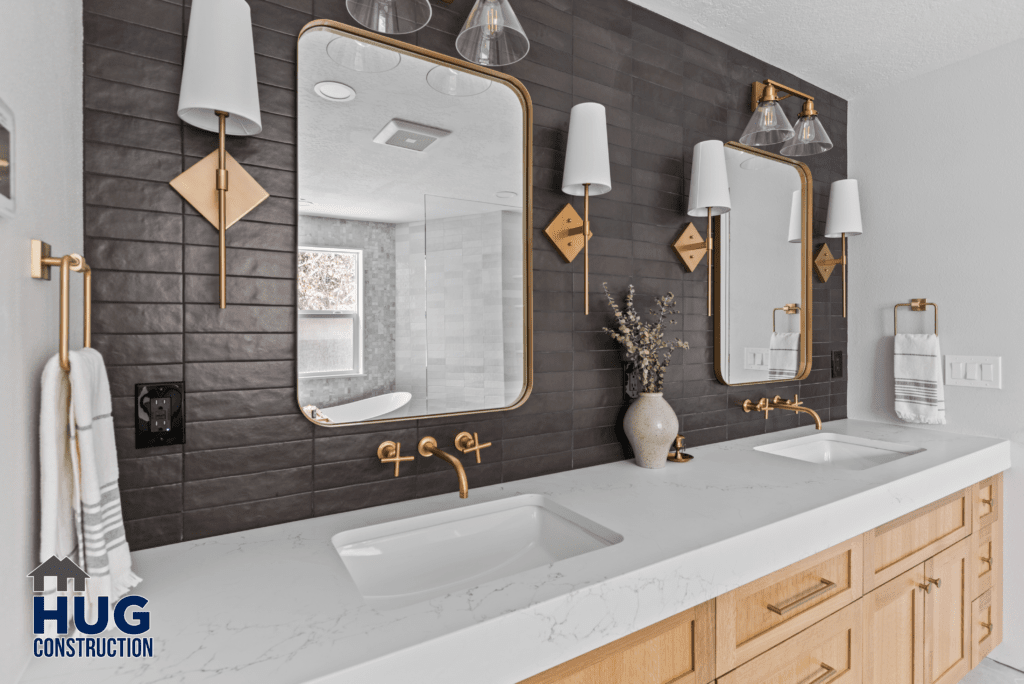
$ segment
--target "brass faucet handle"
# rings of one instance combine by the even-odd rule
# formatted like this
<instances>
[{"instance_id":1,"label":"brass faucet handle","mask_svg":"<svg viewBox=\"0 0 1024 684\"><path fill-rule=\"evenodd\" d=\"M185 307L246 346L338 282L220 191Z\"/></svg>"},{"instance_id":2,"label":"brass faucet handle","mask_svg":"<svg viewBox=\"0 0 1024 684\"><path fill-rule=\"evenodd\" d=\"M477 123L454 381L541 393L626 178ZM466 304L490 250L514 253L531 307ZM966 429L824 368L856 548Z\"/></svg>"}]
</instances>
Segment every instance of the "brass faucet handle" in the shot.
<instances>
[{"instance_id":1,"label":"brass faucet handle","mask_svg":"<svg viewBox=\"0 0 1024 684\"><path fill-rule=\"evenodd\" d=\"M477 464L481 464L481 450L492 446L492 443L487 443L481 444L477 433L471 433L464 431L456 435L455 442L456 449L463 453L474 451L476 455Z\"/></svg>"},{"instance_id":2,"label":"brass faucet handle","mask_svg":"<svg viewBox=\"0 0 1024 684\"><path fill-rule=\"evenodd\" d=\"M395 477L399 477L400 462L409 462L415 460L415 456L401 456L401 444L391 441L384 441L378 446L377 455L380 461L385 464L394 463L395 469Z\"/></svg>"},{"instance_id":3,"label":"brass faucet handle","mask_svg":"<svg viewBox=\"0 0 1024 684\"><path fill-rule=\"evenodd\" d=\"M686 462L693 460L693 456L683 453L683 445L685 438L682 434L677 434L675 441L675 447L674 451L670 451L668 459L675 462Z\"/></svg>"}]
</instances>

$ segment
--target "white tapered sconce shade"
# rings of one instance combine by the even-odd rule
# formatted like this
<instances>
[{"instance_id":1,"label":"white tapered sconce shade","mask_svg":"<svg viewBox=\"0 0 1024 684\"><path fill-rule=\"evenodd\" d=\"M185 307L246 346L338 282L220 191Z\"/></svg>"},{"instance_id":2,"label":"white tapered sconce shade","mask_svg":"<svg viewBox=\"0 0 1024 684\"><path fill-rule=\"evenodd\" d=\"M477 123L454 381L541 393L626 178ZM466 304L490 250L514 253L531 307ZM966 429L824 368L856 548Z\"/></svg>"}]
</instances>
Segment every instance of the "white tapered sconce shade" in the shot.
<instances>
[{"instance_id":1,"label":"white tapered sconce shade","mask_svg":"<svg viewBox=\"0 0 1024 684\"><path fill-rule=\"evenodd\" d=\"M606 110L603 105L595 103L580 103L571 108L569 129L562 184L563 193L576 196L584 195L587 185L591 195L605 194L611 190L610 165L607 137Z\"/></svg>"},{"instance_id":2,"label":"white tapered sconce shade","mask_svg":"<svg viewBox=\"0 0 1024 684\"><path fill-rule=\"evenodd\" d=\"M262 131L250 10L246 0L192 0L178 107L178 117L199 129L219 133L219 148L171 181L171 186L219 231L220 308L227 308L226 262L226 230L267 198L268 194L225 150L225 135L251 136Z\"/></svg>"},{"instance_id":3,"label":"white tapered sconce shade","mask_svg":"<svg viewBox=\"0 0 1024 684\"><path fill-rule=\"evenodd\" d=\"M713 292L712 269L714 249L713 226L713 217L728 213L731 209L731 198L723 142L716 140L707 140L694 146L687 214L691 216L706 216L708 221L706 239L701 241L692 224L688 225L677 242L676 247L688 270L693 271L706 253L708 260L708 316L713 315ZM684 251L696 255L689 259L684 255ZM680 246L680 240L686 243ZM687 238L688 233L693 237Z\"/></svg>"},{"instance_id":4,"label":"white tapered sconce shade","mask_svg":"<svg viewBox=\"0 0 1024 684\"><path fill-rule=\"evenodd\" d=\"M249 4L243 0L194 0L191 10L177 115L187 123L204 130L217 132L219 128L218 110L227 113L226 134L248 136L260 133L262 128Z\"/></svg>"},{"instance_id":5,"label":"white tapered sconce shade","mask_svg":"<svg viewBox=\"0 0 1024 684\"><path fill-rule=\"evenodd\" d=\"M525 57L531 45L526 34L507 0L477 0L456 40L456 49L464 59L485 66L506 66L519 61Z\"/></svg>"},{"instance_id":6,"label":"white tapered sconce shade","mask_svg":"<svg viewBox=\"0 0 1024 684\"><path fill-rule=\"evenodd\" d=\"M840 238L844 233L848 235L857 235L862 234L863 230L860 205L858 180L852 179L834 181L831 186L825 232L825 238Z\"/></svg>"},{"instance_id":7,"label":"white tapered sconce shade","mask_svg":"<svg viewBox=\"0 0 1024 684\"><path fill-rule=\"evenodd\" d=\"M792 193L791 207L788 234L788 243L802 243L802 207L801 205L802 191L798 190Z\"/></svg>"},{"instance_id":8,"label":"white tapered sconce shade","mask_svg":"<svg viewBox=\"0 0 1024 684\"><path fill-rule=\"evenodd\" d=\"M428 24L432 16L432 8L428 0L346 0L346 7L349 13L356 22L369 29L383 34L397 35L415 32Z\"/></svg>"}]
</instances>

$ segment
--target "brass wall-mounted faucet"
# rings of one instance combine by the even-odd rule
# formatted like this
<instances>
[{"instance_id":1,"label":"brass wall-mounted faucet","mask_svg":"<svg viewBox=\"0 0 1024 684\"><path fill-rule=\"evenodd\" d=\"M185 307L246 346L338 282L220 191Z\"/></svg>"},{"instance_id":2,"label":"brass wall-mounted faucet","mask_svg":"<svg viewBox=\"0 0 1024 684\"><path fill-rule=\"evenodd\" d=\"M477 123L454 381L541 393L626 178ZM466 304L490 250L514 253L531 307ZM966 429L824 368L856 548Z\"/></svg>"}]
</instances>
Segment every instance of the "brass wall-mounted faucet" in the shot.
<instances>
[{"instance_id":1,"label":"brass wall-mounted faucet","mask_svg":"<svg viewBox=\"0 0 1024 684\"><path fill-rule=\"evenodd\" d=\"M426 457L435 456L447 462L455 468L458 477L460 498L468 498L468 481L464 468L458 458L447 453L440 449L435 438L428 436L421 439L418 444L418 451L421 456ZM383 464L394 464L395 469L394 476L398 477L401 463L415 460L414 455L406 456L401 456L401 444L393 441L383 441L377 449L377 456ZM464 453L476 451L477 461L480 464L480 450L492 446L490 442L481 444L476 433L461 432L457 436L455 442L457 449Z\"/></svg>"},{"instance_id":2,"label":"brass wall-mounted faucet","mask_svg":"<svg viewBox=\"0 0 1024 684\"><path fill-rule=\"evenodd\" d=\"M803 405L799 400L798 395L794 395L794 400L783 400L778 394L770 401L765 397L760 399L756 405L749 399L745 400L742 405L743 410L748 413L753 411L764 412L767 419L769 411L776 409L790 410L799 413L805 413L811 416L815 422L816 430L822 430L822 422L820 416L812 409Z\"/></svg>"},{"instance_id":3,"label":"brass wall-mounted faucet","mask_svg":"<svg viewBox=\"0 0 1024 684\"><path fill-rule=\"evenodd\" d=\"M445 452L438 448L437 441L432 437L428 436L421 439L418 445L418 450L421 456L428 457L435 456L444 460L454 467L457 474L459 485L459 496L464 499L468 497L468 481L463 467L459 459Z\"/></svg>"}]
</instances>

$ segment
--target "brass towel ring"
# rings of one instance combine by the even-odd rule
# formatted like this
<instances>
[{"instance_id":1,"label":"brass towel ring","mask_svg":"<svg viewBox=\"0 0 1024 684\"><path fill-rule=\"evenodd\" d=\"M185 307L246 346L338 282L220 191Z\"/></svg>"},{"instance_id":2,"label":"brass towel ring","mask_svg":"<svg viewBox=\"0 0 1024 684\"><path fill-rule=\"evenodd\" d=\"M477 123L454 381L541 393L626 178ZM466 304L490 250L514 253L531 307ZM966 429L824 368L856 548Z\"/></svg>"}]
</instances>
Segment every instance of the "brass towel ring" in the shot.
<instances>
[{"instance_id":1,"label":"brass towel ring","mask_svg":"<svg viewBox=\"0 0 1024 684\"><path fill-rule=\"evenodd\" d=\"M773 333L776 332L776 313L781 310L782 311L789 315L800 313L800 306L796 303L791 303L783 306L773 309Z\"/></svg>"},{"instance_id":2,"label":"brass towel ring","mask_svg":"<svg viewBox=\"0 0 1024 684\"><path fill-rule=\"evenodd\" d=\"M69 254L58 258L50 256L51 246L39 240L31 240L30 270L32 278L50 280L50 267L60 267L60 343L59 352L61 369L70 371L69 346L70 306L70 271L82 272L84 278L84 313L83 347L91 347L91 270L82 256L77 254Z\"/></svg>"},{"instance_id":3,"label":"brass towel ring","mask_svg":"<svg viewBox=\"0 0 1024 684\"><path fill-rule=\"evenodd\" d=\"M898 334L898 327L897 316L898 308L903 307L908 307L913 311L921 312L926 311L926 307L930 306L934 308L934 314L935 318L934 325L934 334L937 334L937 306L934 302L929 302L923 297L918 299L911 299L909 303L900 303L894 306L894 334Z\"/></svg>"}]
</instances>

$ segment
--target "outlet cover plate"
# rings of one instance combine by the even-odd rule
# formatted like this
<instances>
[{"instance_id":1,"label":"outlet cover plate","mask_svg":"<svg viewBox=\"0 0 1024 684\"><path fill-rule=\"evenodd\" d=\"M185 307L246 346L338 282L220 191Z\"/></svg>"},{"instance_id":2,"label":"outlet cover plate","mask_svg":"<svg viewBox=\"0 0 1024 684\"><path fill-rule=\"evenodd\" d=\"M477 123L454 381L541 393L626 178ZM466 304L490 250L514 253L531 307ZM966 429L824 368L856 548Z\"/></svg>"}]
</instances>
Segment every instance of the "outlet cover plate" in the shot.
<instances>
[{"instance_id":1,"label":"outlet cover plate","mask_svg":"<svg viewBox=\"0 0 1024 684\"><path fill-rule=\"evenodd\" d=\"M946 355L944 358L945 384L950 385L976 387L994 389L1002 389L1001 357L969 356L960 356Z\"/></svg>"},{"instance_id":2,"label":"outlet cover plate","mask_svg":"<svg viewBox=\"0 0 1024 684\"><path fill-rule=\"evenodd\" d=\"M136 384L135 389L135 449L185 444L185 391L183 382ZM167 417L167 421L154 424L154 402L161 400L162 409L156 412Z\"/></svg>"}]
</instances>

